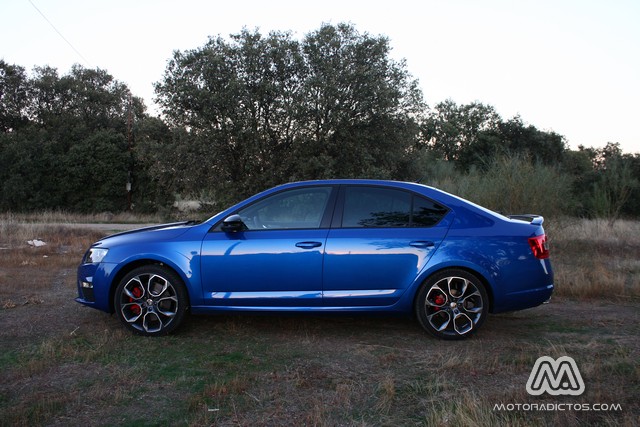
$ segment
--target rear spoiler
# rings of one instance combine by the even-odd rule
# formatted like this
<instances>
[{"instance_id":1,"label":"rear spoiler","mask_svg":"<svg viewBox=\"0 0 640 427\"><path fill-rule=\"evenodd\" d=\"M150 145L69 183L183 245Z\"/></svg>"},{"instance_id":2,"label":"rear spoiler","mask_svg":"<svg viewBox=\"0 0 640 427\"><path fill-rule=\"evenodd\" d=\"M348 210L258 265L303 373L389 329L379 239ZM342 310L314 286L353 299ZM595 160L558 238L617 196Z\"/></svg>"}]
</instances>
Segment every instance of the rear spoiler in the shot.
<instances>
[{"instance_id":1,"label":"rear spoiler","mask_svg":"<svg viewBox=\"0 0 640 427\"><path fill-rule=\"evenodd\" d=\"M518 215L508 215L508 218L523 221L528 222L534 225L542 225L544 221L543 217L539 215L527 214L520 214Z\"/></svg>"}]
</instances>

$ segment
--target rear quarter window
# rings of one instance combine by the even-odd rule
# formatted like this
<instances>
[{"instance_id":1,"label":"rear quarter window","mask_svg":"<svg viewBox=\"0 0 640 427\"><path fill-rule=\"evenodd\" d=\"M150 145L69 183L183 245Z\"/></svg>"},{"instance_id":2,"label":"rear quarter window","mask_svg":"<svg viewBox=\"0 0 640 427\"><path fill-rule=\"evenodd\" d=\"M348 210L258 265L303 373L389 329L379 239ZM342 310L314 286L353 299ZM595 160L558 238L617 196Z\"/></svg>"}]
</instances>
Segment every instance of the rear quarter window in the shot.
<instances>
[{"instance_id":1,"label":"rear quarter window","mask_svg":"<svg viewBox=\"0 0 640 427\"><path fill-rule=\"evenodd\" d=\"M431 200L414 195L413 204L412 226L417 227L430 227L435 225L445 216L448 211L446 207Z\"/></svg>"}]
</instances>

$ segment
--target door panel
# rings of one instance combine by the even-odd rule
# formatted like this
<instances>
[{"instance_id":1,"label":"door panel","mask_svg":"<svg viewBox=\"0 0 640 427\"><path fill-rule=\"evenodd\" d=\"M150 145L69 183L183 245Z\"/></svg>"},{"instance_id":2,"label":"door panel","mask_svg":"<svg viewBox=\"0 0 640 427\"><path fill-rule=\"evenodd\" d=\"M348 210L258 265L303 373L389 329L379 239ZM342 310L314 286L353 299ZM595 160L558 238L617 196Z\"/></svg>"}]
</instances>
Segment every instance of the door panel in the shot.
<instances>
[{"instance_id":1,"label":"door panel","mask_svg":"<svg viewBox=\"0 0 640 427\"><path fill-rule=\"evenodd\" d=\"M331 230L328 236L325 253L323 291L325 306L345 307L352 306L384 306L394 304L417 277L446 235L450 222L442 220L449 210L435 202L403 190L373 186L346 186L341 189Z\"/></svg>"},{"instance_id":2,"label":"door panel","mask_svg":"<svg viewBox=\"0 0 640 427\"><path fill-rule=\"evenodd\" d=\"M202 244L201 269L205 304L217 306L252 307L291 307L322 306L322 264L328 228L335 203L337 189L327 185L297 188L275 193L239 209L236 213L242 219L243 231L223 232L219 226L205 237Z\"/></svg>"},{"instance_id":3,"label":"door panel","mask_svg":"<svg viewBox=\"0 0 640 427\"><path fill-rule=\"evenodd\" d=\"M224 306L308 306L321 305L322 291L322 261L325 243L328 230L286 230L248 231L236 233L209 233L202 244L202 275L205 304Z\"/></svg>"},{"instance_id":4,"label":"door panel","mask_svg":"<svg viewBox=\"0 0 640 427\"><path fill-rule=\"evenodd\" d=\"M409 229L405 228L391 229L335 229L330 232L327 241L324 264L324 306L358 306L365 305L378 306L391 305L396 302L426 264L446 234L447 227L437 227L426 229Z\"/></svg>"}]
</instances>

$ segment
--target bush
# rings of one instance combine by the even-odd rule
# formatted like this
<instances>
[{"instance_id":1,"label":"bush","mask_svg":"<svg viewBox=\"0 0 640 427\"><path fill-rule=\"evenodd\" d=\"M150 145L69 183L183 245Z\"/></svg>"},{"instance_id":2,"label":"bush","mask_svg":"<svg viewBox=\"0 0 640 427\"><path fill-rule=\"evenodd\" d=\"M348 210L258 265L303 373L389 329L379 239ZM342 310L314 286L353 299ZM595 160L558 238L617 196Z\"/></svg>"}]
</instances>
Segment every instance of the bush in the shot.
<instances>
[{"instance_id":1,"label":"bush","mask_svg":"<svg viewBox=\"0 0 640 427\"><path fill-rule=\"evenodd\" d=\"M514 155L497 158L487 163L485 171L473 168L467 173L458 173L450 162L433 162L429 164L428 176L433 177L429 184L462 197L493 210L506 214L521 214L530 213L556 217L570 213L573 208L571 191L572 187L572 178L553 167L535 163L523 156Z\"/></svg>"}]
</instances>

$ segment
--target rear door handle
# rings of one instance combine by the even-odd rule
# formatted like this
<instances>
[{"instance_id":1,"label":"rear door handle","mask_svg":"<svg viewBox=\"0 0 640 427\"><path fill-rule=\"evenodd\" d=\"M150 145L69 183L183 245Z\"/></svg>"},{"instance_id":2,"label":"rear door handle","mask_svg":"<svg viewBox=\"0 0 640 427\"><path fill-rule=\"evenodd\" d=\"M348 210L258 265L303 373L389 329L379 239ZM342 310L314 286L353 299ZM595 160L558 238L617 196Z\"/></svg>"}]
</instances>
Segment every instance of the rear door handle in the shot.
<instances>
[{"instance_id":1,"label":"rear door handle","mask_svg":"<svg viewBox=\"0 0 640 427\"><path fill-rule=\"evenodd\" d=\"M306 242L302 242L296 243L296 247L298 247L304 249L312 249L318 247L319 247L323 244L321 242L307 241Z\"/></svg>"},{"instance_id":2,"label":"rear door handle","mask_svg":"<svg viewBox=\"0 0 640 427\"><path fill-rule=\"evenodd\" d=\"M411 247L412 246L418 248L427 248L435 246L433 242L429 241L413 241L409 243Z\"/></svg>"}]
</instances>

